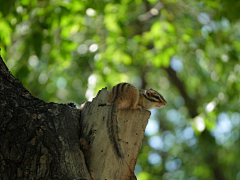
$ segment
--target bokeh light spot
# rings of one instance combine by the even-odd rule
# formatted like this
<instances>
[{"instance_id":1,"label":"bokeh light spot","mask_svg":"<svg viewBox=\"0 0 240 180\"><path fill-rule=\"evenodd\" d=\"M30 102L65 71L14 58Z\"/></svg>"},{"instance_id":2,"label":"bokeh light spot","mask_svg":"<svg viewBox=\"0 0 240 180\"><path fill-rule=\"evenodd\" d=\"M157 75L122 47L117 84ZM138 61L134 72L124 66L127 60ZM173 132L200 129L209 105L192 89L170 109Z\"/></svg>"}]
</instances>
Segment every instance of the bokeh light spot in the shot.
<instances>
[{"instance_id":1,"label":"bokeh light spot","mask_svg":"<svg viewBox=\"0 0 240 180\"><path fill-rule=\"evenodd\" d=\"M145 130L145 134L148 136L151 136L155 134L159 131L159 123L155 120L154 120L151 118L150 118Z\"/></svg>"},{"instance_id":2,"label":"bokeh light spot","mask_svg":"<svg viewBox=\"0 0 240 180\"><path fill-rule=\"evenodd\" d=\"M156 153L150 153L148 156L148 160L150 164L155 165L161 165L162 161L162 159L160 155Z\"/></svg>"},{"instance_id":3,"label":"bokeh light spot","mask_svg":"<svg viewBox=\"0 0 240 180\"><path fill-rule=\"evenodd\" d=\"M163 148L163 142L160 136L152 136L154 137L150 137L148 140L148 144L154 149L159 150Z\"/></svg>"},{"instance_id":4,"label":"bokeh light spot","mask_svg":"<svg viewBox=\"0 0 240 180\"><path fill-rule=\"evenodd\" d=\"M48 80L48 75L46 73L42 73L40 74L38 79L40 84L45 84Z\"/></svg>"},{"instance_id":5,"label":"bokeh light spot","mask_svg":"<svg viewBox=\"0 0 240 180\"><path fill-rule=\"evenodd\" d=\"M201 132L205 129L205 123L203 118L199 116L198 115L195 119L195 122L197 130Z\"/></svg>"},{"instance_id":6,"label":"bokeh light spot","mask_svg":"<svg viewBox=\"0 0 240 180\"><path fill-rule=\"evenodd\" d=\"M65 88L67 85L67 80L63 77L59 77L57 81L57 87L61 89Z\"/></svg>"},{"instance_id":7,"label":"bokeh light spot","mask_svg":"<svg viewBox=\"0 0 240 180\"><path fill-rule=\"evenodd\" d=\"M28 62L30 66L34 67L38 65L39 61L37 56L36 55L32 55L31 57L30 55Z\"/></svg>"}]
</instances>

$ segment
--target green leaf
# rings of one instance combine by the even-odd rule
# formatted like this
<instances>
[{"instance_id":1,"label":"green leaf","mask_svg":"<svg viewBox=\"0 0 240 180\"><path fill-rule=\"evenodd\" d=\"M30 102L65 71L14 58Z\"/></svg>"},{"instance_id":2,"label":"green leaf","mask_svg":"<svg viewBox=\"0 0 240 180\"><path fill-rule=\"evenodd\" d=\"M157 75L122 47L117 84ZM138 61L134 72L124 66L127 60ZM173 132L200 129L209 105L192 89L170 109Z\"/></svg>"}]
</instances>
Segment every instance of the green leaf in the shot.
<instances>
[{"instance_id":1,"label":"green leaf","mask_svg":"<svg viewBox=\"0 0 240 180\"><path fill-rule=\"evenodd\" d=\"M0 38L2 39L0 39L4 44L5 45L7 46L11 44L11 34L12 30L8 23L4 20L5 19L0 18Z\"/></svg>"}]
</instances>

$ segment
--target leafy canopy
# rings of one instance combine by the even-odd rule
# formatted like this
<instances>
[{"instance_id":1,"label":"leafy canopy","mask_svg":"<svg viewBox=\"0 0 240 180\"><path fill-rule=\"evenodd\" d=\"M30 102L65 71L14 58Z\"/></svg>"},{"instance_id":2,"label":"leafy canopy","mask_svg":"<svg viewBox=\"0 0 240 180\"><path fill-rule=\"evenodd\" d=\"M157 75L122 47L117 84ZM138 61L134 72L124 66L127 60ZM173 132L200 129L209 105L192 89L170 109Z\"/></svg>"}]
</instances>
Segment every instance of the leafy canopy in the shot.
<instances>
[{"instance_id":1,"label":"leafy canopy","mask_svg":"<svg viewBox=\"0 0 240 180\"><path fill-rule=\"evenodd\" d=\"M154 110L146 130L146 134L136 167L136 173L139 180L178 179L240 179L239 143L239 134L240 116L239 112L240 98L239 92L240 88L240 30L239 15L240 1L219 0L215 1L205 0L161 0L121 0L89 1L67 0L60 1L52 0L39 1L35 0L14 0L6 1L0 0L0 46L8 67L32 94L48 102L52 101L65 103L71 101L79 104L86 99L90 99L95 96L97 91L105 87L110 87L122 81L129 82L141 88L153 88L160 92L168 102L167 106L159 110Z\"/></svg>"}]
</instances>

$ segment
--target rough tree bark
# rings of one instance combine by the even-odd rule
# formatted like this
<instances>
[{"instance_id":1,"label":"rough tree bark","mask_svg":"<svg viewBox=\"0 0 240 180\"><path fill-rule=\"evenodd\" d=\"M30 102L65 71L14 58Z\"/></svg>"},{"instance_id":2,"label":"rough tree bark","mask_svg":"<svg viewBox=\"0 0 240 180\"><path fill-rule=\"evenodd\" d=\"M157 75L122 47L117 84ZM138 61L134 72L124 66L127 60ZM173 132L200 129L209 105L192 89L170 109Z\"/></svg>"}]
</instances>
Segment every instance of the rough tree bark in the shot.
<instances>
[{"instance_id":1,"label":"rough tree bark","mask_svg":"<svg viewBox=\"0 0 240 180\"><path fill-rule=\"evenodd\" d=\"M47 103L32 96L30 92L24 88L20 81L15 78L8 70L0 56L0 179L8 180L9 179L75 179L84 180L97 179L115 180L119 179L128 180L134 178L133 174L139 150L140 150L145 129L150 115L150 111L128 110L123 110L118 112L119 122L119 131L120 141L124 154L124 160L119 159L114 153L112 144L110 143L107 132L106 121L110 107L106 106L108 92L106 88L100 91L97 96L92 102L87 102L82 105L81 110L77 109L71 104L65 104Z\"/></svg>"}]
</instances>

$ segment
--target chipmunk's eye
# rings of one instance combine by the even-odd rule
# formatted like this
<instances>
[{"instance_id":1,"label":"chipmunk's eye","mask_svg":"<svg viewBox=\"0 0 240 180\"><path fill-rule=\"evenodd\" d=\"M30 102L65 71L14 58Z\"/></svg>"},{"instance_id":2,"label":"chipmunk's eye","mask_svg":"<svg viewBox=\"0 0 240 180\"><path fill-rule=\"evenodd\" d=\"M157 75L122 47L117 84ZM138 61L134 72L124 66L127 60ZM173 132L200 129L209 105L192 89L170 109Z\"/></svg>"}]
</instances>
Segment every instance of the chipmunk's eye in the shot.
<instances>
[{"instance_id":1,"label":"chipmunk's eye","mask_svg":"<svg viewBox=\"0 0 240 180\"><path fill-rule=\"evenodd\" d=\"M154 98L159 99L159 96L155 95Z\"/></svg>"}]
</instances>

